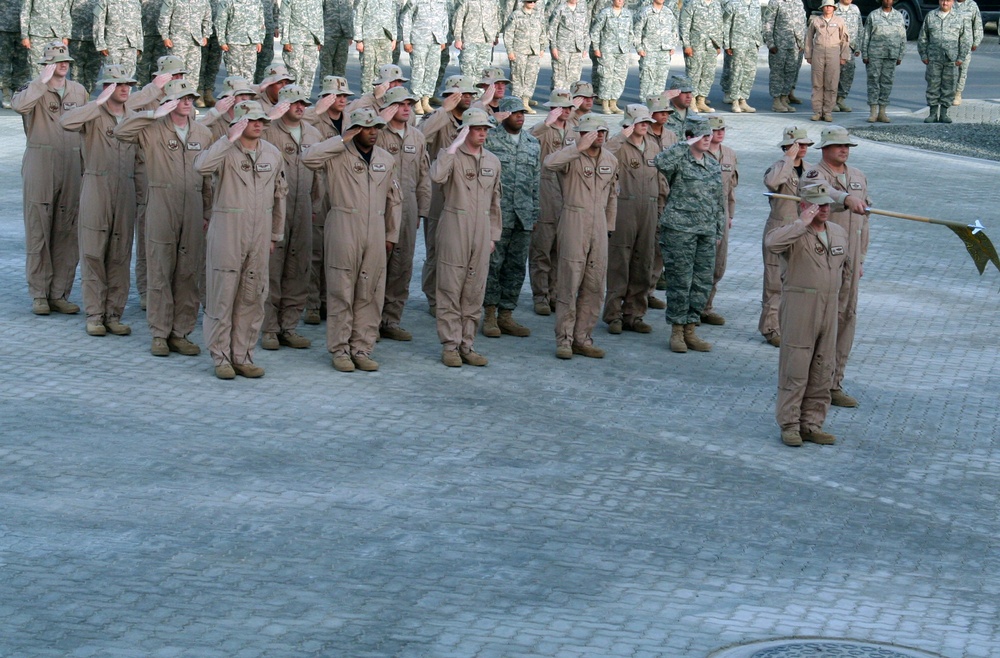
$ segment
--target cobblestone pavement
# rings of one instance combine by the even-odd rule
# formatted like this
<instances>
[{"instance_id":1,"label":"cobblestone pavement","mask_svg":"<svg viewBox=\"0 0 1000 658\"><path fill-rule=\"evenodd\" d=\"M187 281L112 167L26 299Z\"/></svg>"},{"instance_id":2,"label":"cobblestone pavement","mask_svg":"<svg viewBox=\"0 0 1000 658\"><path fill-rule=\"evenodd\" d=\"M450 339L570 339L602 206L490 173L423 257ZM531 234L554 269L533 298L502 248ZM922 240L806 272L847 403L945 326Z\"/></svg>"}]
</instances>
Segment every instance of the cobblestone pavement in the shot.
<instances>
[{"instance_id":1,"label":"cobblestone pavement","mask_svg":"<svg viewBox=\"0 0 1000 658\"><path fill-rule=\"evenodd\" d=\"M740 155L742 177L727 273L715 304L728 323L700 330L715 345L712 353L671 354L664 319L656 313L652 335L595 333L608 358L556 361L552 319L531 315L527 289L516 316L534 331L530 338L477 339L489 367L449 369L438 363L440 347L418 283L404 318L413 343L380 342L381 372L344 374L331 370L320 327L303 327L314 348L257 353L268 374L261 380L218 381L207 356L154 358L134 290L124 318L135 329L132 337L87 337L81 316L33 317L24 284L18 165L23 142L18 121L7 112L0 119L0 411L0 656L318 656L385 657L613 656L699 658L731 643L787 636L844 637L903 645L953 658L1000 656L1000 555L1000 446L998 438L997 270L980 277L958 239L943 227L876 218L861 292L857 341L845 384L861 407L831 412L827 427L840 438L833 447L785 448L774 423L777 353L756 334L761 274L760 238L766 207L761 180L783 125L805 120L802 115L732 115L729 142ZM850 160L868 173L876 207L969 221L980 218L1000 241L996 164L864 142Z\"/></svg>"}]
</instances>

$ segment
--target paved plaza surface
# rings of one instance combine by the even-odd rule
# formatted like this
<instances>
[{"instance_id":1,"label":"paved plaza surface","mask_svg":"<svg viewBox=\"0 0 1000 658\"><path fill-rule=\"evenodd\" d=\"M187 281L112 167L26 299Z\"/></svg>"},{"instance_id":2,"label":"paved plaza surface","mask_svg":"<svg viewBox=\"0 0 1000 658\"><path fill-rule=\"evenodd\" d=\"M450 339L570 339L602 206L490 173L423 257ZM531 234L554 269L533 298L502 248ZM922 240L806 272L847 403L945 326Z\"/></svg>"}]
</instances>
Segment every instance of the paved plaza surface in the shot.
<instances>
[{"instance_id":1,"label":"paved plaza surface","mask_svg":"<svg viewBox=\"0 0 1000 658\"><path fill-rule=\"evenodd\" d=\"M601 322L594 333L606 359L554 359L553 319L532 315L527 288L515 316L534 331L530 338L476 339L490 366L447 369L417 280L403 322L415 335L413 343L381 342L375 352L381 372L343 374L331 369L322 326L300 329L315 342L310 350L257 351L264 379L217 381L208 356L155 358L134 289L123 319L134 329L132 337L88 337L82 316L33 316L24 281L19 163L24 140L16 116L0 115L0 523L0 656L142 656L545 657L606 656L702 658L729 644L784 637L849 638L904 646L951 658L1000 656L1000 442L997 428L1000 273L991 267L981 278L959 239L944 227L876 217L860 295L858 333L844 388L861 401L857 410L832 409L826 427L839 437L835 446L784 447L773 417L778 352L758 336L764 169L777 158L781 126L804 121L818 143L820 126L797 115L730 115L729 144L739 153L741 177L727 273L716 300L727 325L699 329L714 346L712 353L671 354L663 312L650 312L654 333L610 336ZM963 221L981 220L999 244L998 164L863 141L850 160L867 173L875 207ZM837 118L856 126L865 118L857 112ZM989 101L962 110L991 112Z\"/></svg>"}]
</instances>

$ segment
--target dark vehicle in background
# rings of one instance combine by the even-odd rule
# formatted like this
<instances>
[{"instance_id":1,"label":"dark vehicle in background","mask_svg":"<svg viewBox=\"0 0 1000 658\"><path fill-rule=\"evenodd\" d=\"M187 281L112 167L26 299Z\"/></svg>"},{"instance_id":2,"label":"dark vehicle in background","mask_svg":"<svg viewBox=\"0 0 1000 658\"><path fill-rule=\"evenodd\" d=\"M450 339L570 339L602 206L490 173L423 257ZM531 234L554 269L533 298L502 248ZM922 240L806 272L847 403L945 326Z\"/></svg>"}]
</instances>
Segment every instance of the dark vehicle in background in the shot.
<instances>
[{"instance_id":1,"label":"dark vehicle in background","mask_svg":"<svg viewBox=\"0 0 1000 658\"><path fill-rule=\"evenodd\" d=\"M929 13L938 8L938 2L926 0L897 0L893 7L902 14L907 30L907 37L910 41L916 39L925 16ZM1000 20L1000 0L977 0L983 19L983 23ZM872 11L878 10L882 4L877 0L854 0L854 4L858 6L863 18ZM803 0L808 13L818 12L820 0Z\"/></svg>"}]
</instances>

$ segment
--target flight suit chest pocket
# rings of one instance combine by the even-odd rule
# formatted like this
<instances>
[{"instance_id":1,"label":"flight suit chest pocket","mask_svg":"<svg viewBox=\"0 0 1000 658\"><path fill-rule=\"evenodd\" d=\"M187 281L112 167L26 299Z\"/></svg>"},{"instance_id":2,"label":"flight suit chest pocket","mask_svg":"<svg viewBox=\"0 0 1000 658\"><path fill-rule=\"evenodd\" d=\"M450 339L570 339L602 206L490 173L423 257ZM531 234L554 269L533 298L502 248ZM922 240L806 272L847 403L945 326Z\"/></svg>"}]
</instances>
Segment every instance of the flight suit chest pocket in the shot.
<instances>
[{"instance_id":1,"label":"flight suit chest pocket","mask_svg":"<svg viewBox=\"0 0 1000 658\"><path fill-rule=\"evenodd\" d=\"M479 175L478 175L480 186L485 188L495 186L496 176L498 175L498 171L492 167L482 167L479 171Z\"/></svg>"}]
</instances>

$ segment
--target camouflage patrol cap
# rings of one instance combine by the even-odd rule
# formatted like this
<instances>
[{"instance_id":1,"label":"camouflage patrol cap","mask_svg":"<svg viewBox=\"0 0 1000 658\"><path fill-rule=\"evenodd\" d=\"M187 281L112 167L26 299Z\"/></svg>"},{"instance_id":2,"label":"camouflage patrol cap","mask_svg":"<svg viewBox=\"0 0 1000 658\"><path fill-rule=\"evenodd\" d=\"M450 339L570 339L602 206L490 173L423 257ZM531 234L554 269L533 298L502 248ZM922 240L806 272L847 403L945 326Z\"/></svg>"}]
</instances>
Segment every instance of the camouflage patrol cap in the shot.
<instances>
[{"instance_id":1,"label":"camouflage patrol cap","mask_svg":"<svg viewBox=\"0 0 1000 658\"><path fill-rule=\"evenodd\" d=\"M305 103L307 106L312 104L307 91L304 87L297 85L291 84L285 86L279 91L278 98L279 103L284 102L292 103L301 102Z\"/></svg>"},{"instance_id":2,"label":"camouflage patrol cap","mask_svg":"<svg viewBox=\"0 0 1000 658\"><path fill-rule=\"evenodd\" d=\"M223 80L222 91L219 98L242 95L256 95L249 83L243 76L229 76Z\"/></svg>"},{"instance_id":3,"label":"camouflage patrol cap","mask_svg":"<svg viewBox=\"0 0 1000 658\"><path fill-rule=\"evenodd\" d=\"M272 64L266 71L263 79L260 84L261 87L267 86L283 80L294 83L296 79L292 76L291 76L286 67L280 64Z\"/></svg>"},{"instance_id":4,"label":"camouflage patrol cap","mask_svg":"<svg viewBox=\"0 0 1000 658\"><path fill-rule=\"evenodd\" d=\"M572 129L576 132L584 133L596 131L603 131L608 132L609 130L603 119L596 114L592 113L588 113L582 117L577 125Z\"/></svg>"},{"instance_id":5,"label":"camouflage patrol cap","mask_svg":"<svg viewBox=\"0 0 1000 658\"><path fill-rule=\"evenodd\" d=\"M496 125L487 112L478 108L471 108L463 112L461 121L463 127L475 127L479 126L492 127Z\"/></svg>"},{"instance_id":6,"label":"camouflage patrol cap","mask_svg":"<svg viewBox=\"0 0 1000 658\"><path fill-rule=\"evenodd\" d=\"M669 89L674 90L674 89L678 90L682 93L693 93L694 89L691 82L686 76L675 75L670 78Z\"/></svg>"},{"instance_id":7,"label":"camouflage patrol cap","mask_svg":"<svg viewBox=\"0 0 1000 658\"><path fill-rule=\"evenodd\" d=\"M825 205L835 203L830 194L828 186L824 183L818 183L816 184L808 185L801 188L799 192L799 196L802 202L819 205Z\"/></svg>"},{"instance_id":8,"label":"camouflage patrol cap","mask_svg":"<svg viewBox=\"0 0 1000 658\"><path fill-rule=\"evenodd\" d=\"M161 101L161 105L167 102L181 99L187 97L192 97L196 98L200 97L193 83L184 79L171 80L165 85L163 90L165 95Z\"/></svg>"},{"instance_id":9,"label":"camouflage patrol cap","mask_svg":"<svg viewBox=\"0 0 1000 658\"><path fill-rule=\"evenodd\" d=\"M713 131L726 129L727 127L726 123L723 117L719 116L713 116L708 118L708 122L709 126Z\"/></svg>"},{"instance_id":10,"label":"camouflage patrol cap","mask_svg":"<svg viewBox=\"0 0 1000 658\"><path fill-rule=\"evenodd\" d=\"M778 147L790 146L797 143L801 144L810 145L815 144L812 140L808 138L808 133L806 128L791 125L785 127L782 134L783 138Z\"/></svg>"},{"instance_id":11,"label":"camouflage patrol cap","mask_svg":"<svg viewBox=\"0 0 1000 658\"><path fill-rule=\"evenodd\" d=\"M649 110L645 105L639 104L628 104L625 109L621 124L625 128L640 123L654 123Z\"/></svg>"},{"instance_id":12,"label":"camouflage patrol cap","mask_svg":"<svg viewBox=\"0 0 1000 658\"><path fill-rule=\"evenodd\" d=\"M373 87L388 82L396 81L405 82L409 81L409 78L404 77L402 73L402 69L398 66L394 64L384 64L379 69L379 77L373 81Z\"/></svg>"},{"instance_id":13,"label":"camouflage patrol cap","mask_svg":"<svg viewBox=\"0 0 1000 658\"><path fill-rule=\"evenodd\" d=\"M835 145L858 146L858 143L851 138L847 128L837 125L831 125L821 130L821 140L819 146L815 147L821 149L826 147Z\"/></svg>"},{"instance_id":14,"label":"camouflage patrol cap","mask_svg":"<svg viewBox=\"0 0 1000 658\"><path fill-rule=\"evenodd\" d=\"M514 113L519 112L526 112L526 109L521 98L512 96L508 96L501 99L498 106L498 112L505 112Z\"/></svg>"},{"instance_id":15,"label":"camouflage patrol cap","mask_svg":"<svg viewBox=\"0 0 1000 658\"><path fill-rule=\"evenodd\" d=\"M441 92L442 97L448 95L455 93L463 94L467 93L472 94L478 94L480 90L475 84L472 78L460 75L456 75L448 77L445 82Z\"/></svg>"},{"instance_id":16,"label":"camouflage patrol cap","mask_svg":"<svg viewBox=\"0 0 1000 658\"><path fill-rule=\"evenodd\" d=\"M388 90L384 96L382 102L387 106L402 103L408 100L414 102L418 100L405 86L399 86Z\"/></svg>"},{"instance_id":17,"label":"camouflage patrol cap","mask_svg":"<svg viewBox=\"0 0 1000 658\"><path fill-rule=\"evenodd\" d=\"M545 107L554 108L564 108L573 107L572 99L568 90L562 89L555 89L550 93L550 97L549 101L543 104Z\"/></svg>"},{"instance_id":18,"label":"camouflage patrol cap","mask_svg":"<svg viewBox=\"0 0 1000 658\"><path fill-rule=\"evenodd\" d=\"M506 77L502 68L498 67L489 67L483 70L482 78L477 86L483 87L500 82L511 84L511 80Z\"/></svg>"},{"instance_id":19,"label":"camouflage patrol cap","mask_svg":"<svg viewBox=\"0 0 1000 658\"><path fill-rule=\"evenodd\" d=\"M371 127L380 127L387 124L372 108L366 107L362 107L351 112L346 126L345 127L345 132L350 129L356 127L366 128Z\"/></svg>"},{"instance_id":20,"label":"camouflage patrol cap","mask_svg":"<svg viewBox=\"0 0 1000 658\"><path fill-rule=\"evenodd\" d=\"M157 61L157 69L154 73L155 76L166 74L185 74L189 72L186 70L184 60L179 57L171 55L166 55L160 57Z\"/></svg>"},{"instance_id":21,"label":"camouflage patrol cap","mask_svg":"<svg viewBox=\"0 0 1000 658\"><path fill-rule=\"evenodd\" d=\"M135 85L138 81L129 74L123 65L109 64L103 67L101 77L97 82L96 85L117 84L122 84Z\"/></svg>"},{"instance_id":22,"label":"camouflage patrol cap","mask_svg":"<svg viewBox=\"0 0 1000 658\"><path fill-rule=\"evenodd\" d=\"M246 100L236 104L233 109L233 118L229 125L233 125L243 119L270 121L269 117L263 110L262 106L258 101Z\"/></svg>"},{"instance_id":23,"label":"camouflage patrol cap","mask_svg":"<svg viewBox=\"0 0 1000 658\"><path fill-rule=\"evenodd\" d=\"M696 115L687 117L684 128L686 137L703 137L711 135L711 128L707 119Z\"/></svg>"},{"instance_id":24,"label":"camouflage patrol cap","mask_svg":"<svg viewBox=\"0 0 1000 658\"><path fill-rule=\"evenodd\" d=\"M670 99L666 97L665 91L660 93L661 94L647 98L647 106L651 113L660 112L675 112L676 108L672 104Z\"/></svg>"},{"instance_id":25,"label":"camouflage patrol cap","mask_svg":"<svg viewBox=\"0 0 1000 658\"><path fill-rule=\"evenodd\" d=\"M570 93L572 98L581 97L593 98L596 97L593 85L588 82L580 80L573 83L570 88Z\"/></svg>"},{"instance_id":26,"label":"camouflage patrol cap","mask_svg":"<svg viewBox=\"0 0 1000 658\"><path fill-rule=\"evenodd\" d=\"M60 41L53 41L45 46L42 60L37 63L42 66L50 64L56 64L62 62L70 62L75 61L68 53L68 47Z\"/></svg>"},{"instance_id":27,"label":"camouflage patrol cap","mask_svg":"<svg viewBox=\"0 0 1000 658\"><path fill-rule=\"evenodd\" d=\"M353 95L354 93L349 87L347 79L343 77L330 75L332 76L325 76L322 81L319 97L324 97L331 94L340 95Z\"/></svg>"}]
</instances>

